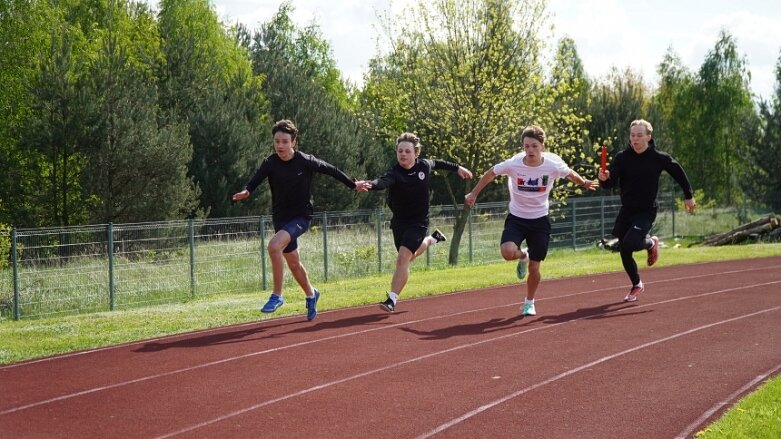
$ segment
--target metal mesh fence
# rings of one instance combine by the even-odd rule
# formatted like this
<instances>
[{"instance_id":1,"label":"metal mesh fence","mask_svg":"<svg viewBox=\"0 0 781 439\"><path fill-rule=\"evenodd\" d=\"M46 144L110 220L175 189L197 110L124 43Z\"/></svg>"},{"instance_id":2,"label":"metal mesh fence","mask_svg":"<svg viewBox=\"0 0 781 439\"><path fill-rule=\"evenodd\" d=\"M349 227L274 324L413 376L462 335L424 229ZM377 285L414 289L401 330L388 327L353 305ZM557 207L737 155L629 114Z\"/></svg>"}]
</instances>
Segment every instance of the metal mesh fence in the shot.
<instances>
[{"instance_id":1,"label":"metal mesh fence","mask_svg":"<svg viewBox=\"0 0 781 439\"><path fill-rule=\"evenodd\" d=\"M21 229L8 232L0 230L0 239L12 240L17 249L6 265L0 265L0 319L39 317L56 314L101 311L183 300L191 297L221 293L242 293L271 289L271 267L265 249L274 232L270 217L233 218L45 229ZM391 213L386 209L315 213L310 230L299 238L301 259L313 283L394 271L397 254L390 228ZM592 246L609 233L620 205L618 196L573 198L567 203L551 203L552 234L551 248L580 248ZM502 261L499 246L507 209L506 203L478 204L471 210L458 246L458 264L482 264ZM738 222L735 213L716 210L701 213L699 218L675 214L671 195L668 202L660 201L660 210L653 233L663 237L676 235L701 236L729 229ZM450 238L446 244L434 246L414 262L412 270L442 267L448 265L451 241L462 207L432 206L430 230L438 228ZM286 270L285 288L294 287L294 280Z\"/></svg>"}]
</instances>

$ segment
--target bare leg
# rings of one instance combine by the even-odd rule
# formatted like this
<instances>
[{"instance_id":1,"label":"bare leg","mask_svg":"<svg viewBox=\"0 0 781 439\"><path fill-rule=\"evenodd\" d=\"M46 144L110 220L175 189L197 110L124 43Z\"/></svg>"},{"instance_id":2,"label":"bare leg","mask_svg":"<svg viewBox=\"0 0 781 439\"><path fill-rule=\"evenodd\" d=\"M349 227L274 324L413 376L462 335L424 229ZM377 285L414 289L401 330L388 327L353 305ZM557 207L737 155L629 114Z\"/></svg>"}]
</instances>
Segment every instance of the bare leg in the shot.
<instances>
[{"instance_id":1,"label":"bare leg","mask_svg":"<svg viewBox=\"0 0 781 439\"><path fill-rule=\"evenodd\" d=\"M533 300L535 296L536 292L541 280L541 276L540 269L541 261L529 260L529 271L527 281L527 294L526 298L529 300Z\"/></svg>"},{"instance_id":2,"label":"bare leg","mask_svg":"<svg viewBox=\"0 0 781 439\"><path fill-rule=\"evenodd\" d=\"M313 288L308 278L308 275L306 269L300 261L300 256L297 249L292 252L286 253L283 254L287 262L289 268L294 278L304 292L307 297L313 297L314 293Z\"/></svg>"},{"instance_id":3,"label":"bare leg","mask_svg":"<svg viewBox=\"0 0 781 439\"><path fill-rule=\"evenodd\" d=\"M283 249L287 247L291 240L291 237L288 232L284 230L280 230L273 236L268 245L268 251L272 266L273 282L273 293L275 294L282 295L282 291L284 278L284 264Z\"/></svg>"},{"instance_id":4,"label":"bare leg","mask_svg":"<svg viewBox=\"0 0 781 439\"><path fill-rule=\"evenodd\" d=\"M408 280L409 276L409 266L416 255L411 252L408 248L402 246L399 250L396 263L396 267L391 282L391 291L399 295L400 295Z\"/></svg>"}]
</instances>

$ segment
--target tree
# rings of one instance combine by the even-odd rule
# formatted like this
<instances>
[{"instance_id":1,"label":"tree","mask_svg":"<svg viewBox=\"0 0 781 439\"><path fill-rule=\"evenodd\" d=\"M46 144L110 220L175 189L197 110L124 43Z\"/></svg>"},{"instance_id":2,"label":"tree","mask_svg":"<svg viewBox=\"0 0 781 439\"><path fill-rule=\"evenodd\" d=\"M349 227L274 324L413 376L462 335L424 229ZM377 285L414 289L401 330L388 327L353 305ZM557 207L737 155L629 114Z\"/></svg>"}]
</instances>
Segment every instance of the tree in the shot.
<instances>
[{"instance_id":1,"label":"tree","mask_svg":"<svg viewBox=\"0 0 781 439\"><path fill-rule=\"evenodd\" d=\"M159 21L160 34L164 42L162 46L166 61L162 81L162 107L187 124L193 151L188 172L200 190L200 210L211 216L229 215L237 212L236 208L231 206L229 196L245 182L247 171L261 154L261 126L267 124L265 99L261 91L261 78L253 74L241 28L226 29L218 20L209 0L162 0Z\"/></svg>"},{"instance_id":2,"label":"tree","mask_svg":"<svg viewBox=\"0 0 781 439\"><path fill-rule=\"evenodd\" d=\"M51 10L46 3L32 0L9 0L0 2L0 69L0 153L0 198L0 223L8 223L20 226L34 226L32 209L36 207L26 195L36 192L35 183L38 177L33 170L38 167L36 160L41 159L40 155L32 155L26 152L20 142L21 133L32 109L33 97L29 90L29 85L34 81L38 67L39 55L44 48L49 47L49 34L45 29L52 24Z\"/></svg>"},{"instance_id":3,"label":"tree","mask_svg":"<svg viewBox=\"0 0 781 439\"><path fill-rule=\"evenodd\" d=\"M755 165L752 169L752 178L749 179L751 187L745 190L751 190L757 199L761 200L768 206L776 212L781 211L781 175L778 171L778 165L781 161L781 56L779 56L775 69L776 79L776 85L771 102L764 101L760 103L760 113L764 131L762 136L752 151L752 160Z\"/></svg>"},{"instance_id":4,"label":"tree","mask_svg":"<svg viewBox=\"0 0 781 439\"><path fill-rule=\"evenodd\" d=\"M377 168L379 144L362 126L359 119L354 113L331 57L328 43L324 41L315 23L304 29L297 29L290 17L293 10L289 2L284 2L269 22L262 24L254 36L251 55L256 74L264 75L263 91L269 100L269 112L274 120L286 118L294 121L300 130L299 147L301 151L313 154L337 166L349 174L362 178ZM316 178L313 185L313 195L317 210L342 210L356 207L365 197L345 197L343 187L334 186L328 179ZM269 131L268 145L272 144Z\"/></svg>"},{"instance_id":5,"label":"tree","mask_svg":"<svg viewBox=\"0 0 781 439\"><path fill-rule=\"evenodd\" d=\"M581 60L578 54L575 42L570 38L563 38L559 43L551 74L549 88L553 99L552 112L556 115L558 120L549 132L552 136L561 139L558 146L566 162L582 175L587 176L591 174L595 179L595 172L590 168L594 162L595 152L589 141L588 132L585 125L591 120L588 110L590 99L590 83L587 77ZM569 186L559 186L552 196L557 199L567 197L563 190ZM581 192L580 188L574 191Z\"/></svg>"},{"instance_id":6,"label":"tree","mask_svg":"<svg viewBox=\"0 0 781 439\"><path fill-rule=\"evenodd\" d=\"M95 62L91 64L82 82L82 88L94 103L90 108L94 110L88 120L90 140L84 148L89 158L83 180L84 191L95 201L89 218L94 222L135 222L165 220L183 217L197 211L197 193L186 172L192 153L186 125L159 114L158 96L154 86L154 66L143 62L160 58L159 45L154 43L154 39L159 37L146 9L127 5L121 0L109 0L105 21L105 28L95 32L94 41L99 47ZM145 40L151 44L140 44Z\"/></svg>"},{"instance_id":7,"label":"tree","mask_svg":"<svg viewBox=\"0 0 781 439\"><path fill-rule=\"evenodd\" d=\"M39 52L39 70L29 85L31 102L29 114L25 119L21 128L19 146L24 152L23 159L18 164L29 179L21 180L29 187L20 187L16 194L26 211L23 215L25 224L37 226L66 226L83 223L87 220L91 202L83 191L80 182L88 160L84 148L86 112L91 102L78 86L78 79L83 71L88 54L86 40L80 28L63 19L61 15L53 17L50 23L50 45L48 50Z\"/></svg>"},{"instance_id":8,"label":"tree","mask_svg":"<svg viewBox=\"0 0 781 439\"><path fill-rule=\"evenodd\" d=\"M554 132L568 115L559 115L552 111L556 95L544 81L544 70L540 60L544 40L539 34L547 19L544 1L472 0L439 0L431 3L420 1L402 17L385 22L386 32L391 35L393 45L390 53L372 63L367 85L374 97L366 111L374 120L401 125L402 116L405 130L416 131L424 141L424 155L454 160L478 173L519 151L518 142L523 128L534 122ZM463 195L472 188L474 181L461 182L450 177L443 180L449 203L456 207L463 203ZM457 264L458 250L469 212L462 209L457 216L448 261ZM580 129L568 129L552 139L549 148L564 156L574 152L566 149L574 140L571 136ZM401 111L387 106L396 104ZM382 93L394 95L383 99Z\"/></svg>"},{"instance_id":9,"label":"tree","mask_svg":"<svg viewBox=\"0 0 781 439\"><path fill-rule=\"evenodd\" d=\"M740 189L740 177L746 174L747 161L740 159L749 155L746 139L754 135L743 131L740 127L750 127L752 123L744 123L746 117L756 117L749 86L749 76L744 58L739 57L736 42L732 36L722 30L715 46L707 55L698 73L688 101L692 104L690 117L691 121L692 143L682 147L677 153L678 158L686 168L695 187L708 188L717 202L730 205L741 204L746 201Z\"/></svg>"},{"instance_id":10,"label":"tree","mask_svg":"<svg viewBox=\"0 0 781 439\"><path fill-rule=\"evenodd\" d=\"M606 144L610 151L610 155L613 156L628 145L629 138L629 126L632 120L643 118L647 120L650 100L650 90L643 80L642 76L628 68L622 71L613 67L605 77L598 80L592 85L590 107L591 120L587 125L593 143Z\"/></svg>"}]
</instances>

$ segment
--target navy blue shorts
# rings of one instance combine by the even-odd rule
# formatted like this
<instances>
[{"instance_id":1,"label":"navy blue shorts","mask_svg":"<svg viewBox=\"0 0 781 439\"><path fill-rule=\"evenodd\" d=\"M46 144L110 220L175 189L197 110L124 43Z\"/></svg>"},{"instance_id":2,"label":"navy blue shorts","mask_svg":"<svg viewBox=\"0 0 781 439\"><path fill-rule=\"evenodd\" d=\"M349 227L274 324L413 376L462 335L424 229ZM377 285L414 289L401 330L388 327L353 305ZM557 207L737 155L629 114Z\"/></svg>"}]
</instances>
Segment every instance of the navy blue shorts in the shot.
<instances>
[{"instance_id":1,"label":"navy blue shorts","mask_svg":"<svg viewBox=\"0 0 781 439\"><path fill-rule=\"evenodd\" d=\"M306 217L297 217L287 222L275 222L274 227L275 233L284 230L291 236L291 240L284 250L283 248L283 253L289 253L295 251L298 247L297 238L304 234L309 228L311 224L311 219Z\"/></svg>"},{"instance_id":2,"label":"navy blue shorts","mask_svg":"<svg viewBox=\"0 0 781 439\"><path fill-rule=\"evenodd\" d=\"M530 260L543 261L546 257L549 245L551 230L551 223L548 215L534 219L523 219L508 213L504 226L504 230L501 239L501 243L509 242L513 242L520 248L522 240L526 240Z\"/></svg>"}]
</instances>

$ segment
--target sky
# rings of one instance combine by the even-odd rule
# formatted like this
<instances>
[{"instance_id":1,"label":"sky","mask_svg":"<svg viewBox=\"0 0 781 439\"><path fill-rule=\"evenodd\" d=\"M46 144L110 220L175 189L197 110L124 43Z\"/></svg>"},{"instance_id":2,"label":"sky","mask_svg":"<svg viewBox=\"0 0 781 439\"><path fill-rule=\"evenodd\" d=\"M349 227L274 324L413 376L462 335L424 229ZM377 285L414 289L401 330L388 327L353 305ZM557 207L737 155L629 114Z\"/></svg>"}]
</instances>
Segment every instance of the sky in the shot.
<instances>
[{"instance_id":1,"label":"sky","mask_svg":"<svg viewBox=\"0 0 781 439\"><path fill-rule=\"evenodd\" d=\"M714 48L721 30L725 30L735 38L739 54L744 57L751 74L751 90L757 95L769 100L776 86L775 69L781 50L781 4L778 0L658 0L635 1L618 0L548 0L548 10L554 31L548 42L547 55L552 56L560 37L569 36L574 40L587 74L593 78L603 77L613 67L623 70L628 67L641 74L644 80L655 87L658 82L657 66L670 46L690 72L698 71L709 51ZM416 4L416 0L290 0L294 8L293 19L299 28L315 23L320 27L323 38L330 43L334 60L346 79L360 86L370 59L385 51L388 40L380 30L378 16L388 11L394 16L403 12L407 6ZM279 8L283 0L210 0L221 19L228 24L240 22L252 29L269 20ZM145 0L155 8L157 0Z\"/></svg>"}]
</instances>

